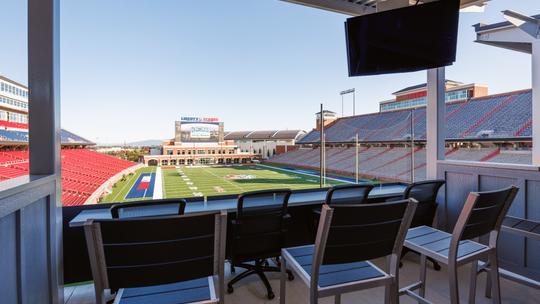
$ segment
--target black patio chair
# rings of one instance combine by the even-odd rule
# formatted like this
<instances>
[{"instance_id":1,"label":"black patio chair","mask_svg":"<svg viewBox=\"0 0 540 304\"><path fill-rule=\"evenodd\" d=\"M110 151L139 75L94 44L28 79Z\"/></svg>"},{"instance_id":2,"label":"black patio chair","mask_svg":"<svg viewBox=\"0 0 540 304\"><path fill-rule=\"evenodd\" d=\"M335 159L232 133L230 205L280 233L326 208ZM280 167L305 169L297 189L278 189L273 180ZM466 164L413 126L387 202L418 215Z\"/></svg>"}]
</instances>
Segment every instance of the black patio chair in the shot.
<instances>
[{"instance_id":1,"label":"black patio chair","mask_svg":"<svg viewBox=\"0 0 540 304\"><path fill-rule=\"evenodd\" d=\"M148 200L133 202L113 204L110 209L113 218L130 218L154 216L177 215L183 215L185 210L186 202L184 199L160 199L156 200Z\"/></svg>"},{"instance_id":2,"label":"black patio chair","mask_svg":"<svg viewBox=\"0 0 540 304\"><path fill-rule=\"evenodd\" d=\"M309 287L309 303L318 303L319 298L331 296L335 296L335 303L341 303L341 294L349 292L382 286L386 286L385 303L398 303L398 294L399 260L405 236L409 227L417 204L414 199L376 204L337 205L333 206L323 205L315 244L311 245L282 249L282 256L280 290L280 303L285 304L286 292L286 267L290 267ZM387 267L383 271L369 260L386 257Z\"/></svg>"},{"instance_id":3,"label":"black patio chair","mask_svg":"<svg viewBox=\"0 0 540 304\"><path fill-rule=\"evenodd\" d=\"M88 220L84 227L94 284L97 304L105 304L112 298L115 303L171 303L174 298L174 303L224 303L224 266L227 219L226 211L219 213L210 213L199 215L192 215L100 220ZM213 281L217 280L217 292Z\"/></svg>"},{"instance_id":4,"label":"black patio chair","mask_svg":"<svg viewBox=\"0 0 540 304\"><path fill-rule=\"evenodd\" d=\"M247 269L229 281L227 290L230 294L234 291L233 284L250 275L257 274L266 287L268 299L273 299L275 295L264 272L280 272L280 267L269 266L268 259L275 258L278 262L281 253L281 249L285 247L290 215L287 213L288 201L292 191L286 189L255 191L241 194L238 199L236 218L231 221L230 246L228 250L228 257L232 268L239 267ZM294 279L293 275L289 271L289 280Z\"/></svg>"}]
</instances>

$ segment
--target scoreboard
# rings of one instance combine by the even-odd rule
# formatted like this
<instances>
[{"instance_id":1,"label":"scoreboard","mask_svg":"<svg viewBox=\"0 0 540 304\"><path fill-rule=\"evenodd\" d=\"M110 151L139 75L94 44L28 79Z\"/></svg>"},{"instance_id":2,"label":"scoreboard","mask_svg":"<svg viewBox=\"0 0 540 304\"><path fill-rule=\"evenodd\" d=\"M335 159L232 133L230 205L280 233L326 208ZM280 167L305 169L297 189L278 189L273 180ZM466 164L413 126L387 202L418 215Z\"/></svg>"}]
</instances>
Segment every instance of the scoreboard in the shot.
<instances>
[{"instance_id":1,"label":"scoreboard","mask_svg":"<svg viewBox=\"0 0 540 304\"><path fill-rule=\"evenodd\" d=\"M222 142L224 137L224 127L223 122L219 122L218 118L185 117L184 117L182 117L180 121L175 121L175 142L196 143L213 143Z\"/></svg>"}]
</instances>

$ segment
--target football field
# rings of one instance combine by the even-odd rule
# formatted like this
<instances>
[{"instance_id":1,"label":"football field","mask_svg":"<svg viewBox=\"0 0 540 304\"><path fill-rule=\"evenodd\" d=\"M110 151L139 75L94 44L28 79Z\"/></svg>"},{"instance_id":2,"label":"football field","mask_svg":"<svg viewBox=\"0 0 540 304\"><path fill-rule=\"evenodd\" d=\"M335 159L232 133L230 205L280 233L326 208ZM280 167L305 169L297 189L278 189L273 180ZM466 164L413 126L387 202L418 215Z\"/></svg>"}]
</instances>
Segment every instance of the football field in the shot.
<instances>
[{"instance_id":1,"label":"football field","mask_svg":"<svg viewBox=\"0 0 540 304\"><path fill-rule=\"evenodd\" d=\"M147 195L146 187L142 183L147 175L146 181L155 189L161 186L163 198L181 198L236 194L249 191L280 188L298 189L315 188L319 186L319 179L317 173L291 170L286 168L273 167L264 165L239 165L237 166L194 166L161 168L147 167L139 169L125 181L119 182L109 195L104 198L102 202L120 202L152 198ZM347 183L347 181L328 178L326 185L330 186ZM141 193L138 198L133 197L133 193ZM155 177L161 174L161 179ZM155 181L161 180L161 183Z\"/></svg>"},{"instance_id":2,"label":"football field","mask_svg":"<svg viewBox=\"0 0 540 304\"><path fill-rule=\"evenodd\" d=\"M225 166L221 167L186 167L174 169L163 169L164 193L165 198L180 197L205 196L231 194L235 194L244 192L264 189L281 188L299 189L316 187L320 184L318 177L302 174L284 171L277 168L273 168L260 166ZM341 182L335 181L329 181L330 185L341 184Z\"/></svg>"}]
</instances>

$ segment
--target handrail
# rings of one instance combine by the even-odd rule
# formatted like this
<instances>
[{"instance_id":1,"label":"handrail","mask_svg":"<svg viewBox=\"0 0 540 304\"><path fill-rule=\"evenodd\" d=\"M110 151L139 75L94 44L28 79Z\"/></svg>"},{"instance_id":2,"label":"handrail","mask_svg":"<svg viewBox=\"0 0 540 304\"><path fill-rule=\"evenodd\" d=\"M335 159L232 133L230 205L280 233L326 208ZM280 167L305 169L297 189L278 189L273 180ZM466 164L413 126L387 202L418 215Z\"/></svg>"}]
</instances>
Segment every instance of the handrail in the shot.
<instances>
[{"instance_id":1,"label":"handrail","mask_svg":"<svg viewBox=\"0 0 540 304\"><path fill-rule=\"evenodd\" d=\"M54 182L58 176L54 175L28 175L11 179L0 183L0 218L8 215L30 204L34 203L33 196L35 196L37 200L40 195L32 195L33 190L35 190L47 184ZM28 199L20 200L7 200L3 202L5 199L21 193L28 193Z\"/></svg>"}]
</instances>

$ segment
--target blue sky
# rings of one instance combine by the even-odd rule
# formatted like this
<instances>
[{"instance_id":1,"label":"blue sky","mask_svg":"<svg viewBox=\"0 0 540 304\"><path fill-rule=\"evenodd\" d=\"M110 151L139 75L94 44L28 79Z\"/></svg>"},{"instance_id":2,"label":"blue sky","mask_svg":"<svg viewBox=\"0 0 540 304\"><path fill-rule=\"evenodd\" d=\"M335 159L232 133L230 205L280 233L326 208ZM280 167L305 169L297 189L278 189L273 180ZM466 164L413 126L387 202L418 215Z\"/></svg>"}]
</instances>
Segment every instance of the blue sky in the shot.
<instances>
[{"instance_id":1,"label":"blue sky","mask_svg":"<svg viewBox=\"0 0 540 304\"><path fill-rule=\"evenodd\" d=\"M425 72L349 78L347 72L343 24L346 16L273 0L232 0L228 1L172 0L107 0L63 0L61 8L61 73L62 127L101 143L117 143L148 139L162 139L173 137L173 122L181 116L216 116L224 120L226 130L302 129L309 130L314 126L314 115L322 101L329 109L341 112L340 90L354 87L357 91L357 113L377 112L379 101L392 98L391 93L406 86L425 82ZM472 25L479 22L489 23L503 21L501 10L510 9L531 15L540 13L539 0L492 0L484 13L461 13L457 63L447 69L447 79L488 84L491 94L530 87L530 56L473 43L475 36ZM3 30L0 51L0 74L27 84L26 41L26 6L21 0L0 0L0 25ZM350 105L345 114L352 111Z\"/></svg>"}]
</instances>

